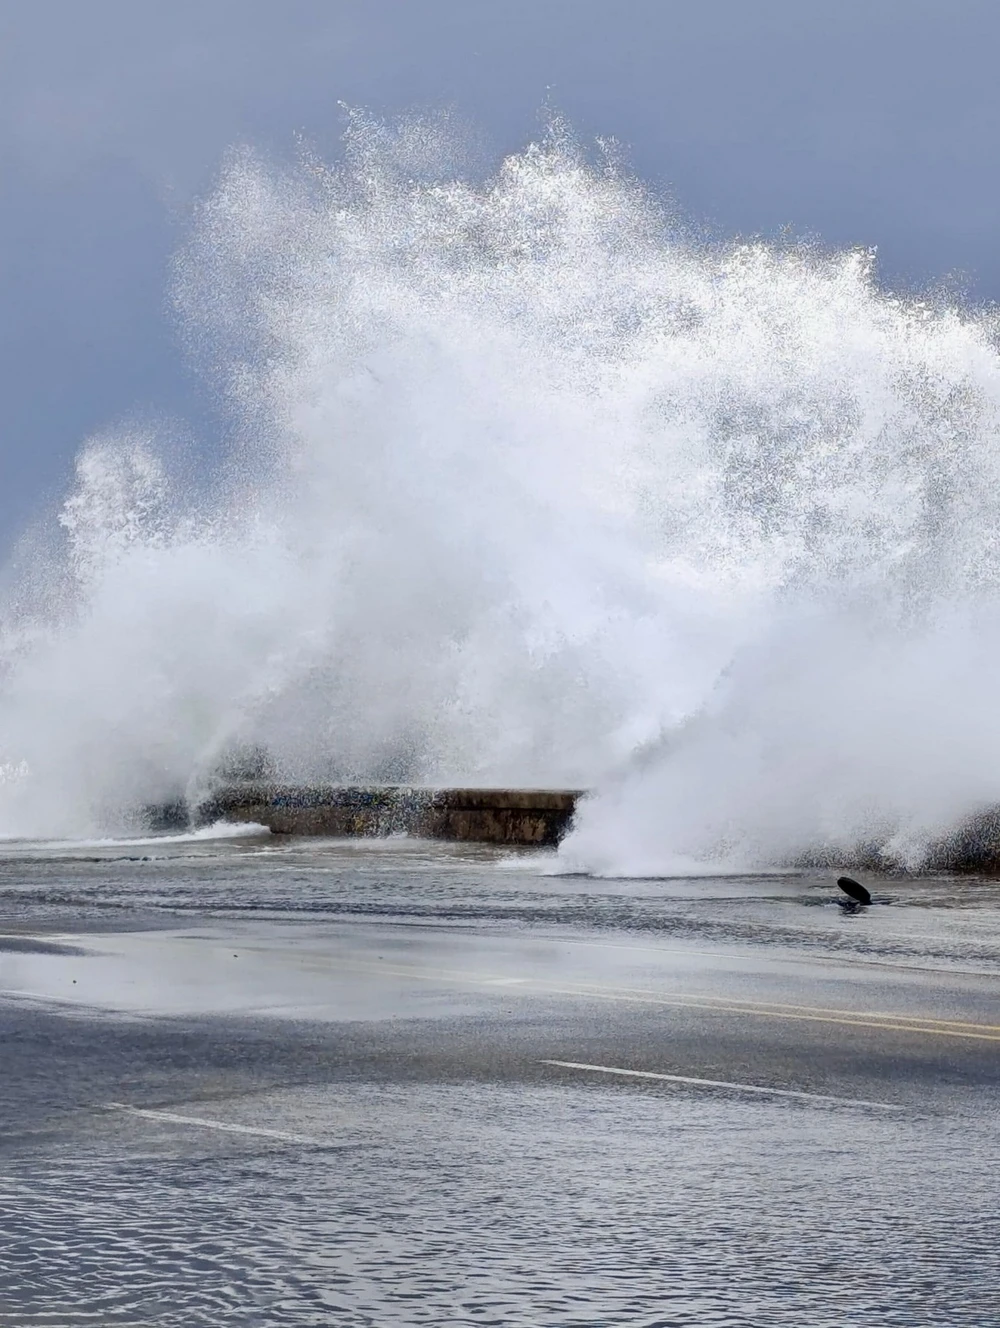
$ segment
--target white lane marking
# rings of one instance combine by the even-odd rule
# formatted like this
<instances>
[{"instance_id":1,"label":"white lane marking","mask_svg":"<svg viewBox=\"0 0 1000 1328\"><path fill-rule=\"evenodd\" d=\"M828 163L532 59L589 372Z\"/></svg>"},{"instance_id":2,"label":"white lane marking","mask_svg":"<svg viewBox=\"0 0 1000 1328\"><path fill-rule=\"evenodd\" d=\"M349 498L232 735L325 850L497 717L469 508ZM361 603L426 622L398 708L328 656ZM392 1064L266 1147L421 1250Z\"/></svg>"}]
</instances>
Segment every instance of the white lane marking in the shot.
<instances>
[{"instance_id":1,"label":"white lane marking","mask_svg":"<svg viewBox=\"0 0 1000 1328\"><path fill-rule=\"evenodd\" d=\"M105 1104L106 1109L118 1111L131 1115L166 1123L186 1125L237 1134L270 1138L285 1142L322 1146L330 1142L313 1137L272 1129L246 1126L204 1118L194 1117L166 1111L140 1108L120 1103L110 1102Z\"/></svg>"},{"instance_id":2,"label":"white lane marking","mask_svg":"<svg viewBox=\"0 0 1000 1328\"><path fill-rule=\"evenodd\" d=\"M556 1060L542 1060L540 1064L570 1069L677 1083L695 1086L734 1090L746 1093L865 1107L889 1111L897 1111L905 1109L898 1105L795 1090L785 1090L777 1088L663 1073Z\"/></svg>"},{"instance_id":3,"label":"white lane marking","mask_svg":"<svg viewBox=\"0 0 1000 1328\"><path fill-rule=\"evenodd\" d=\"M500 978L484 979L484 985L504 986L524 984L529 979L521 977L498 977Z\"/></svg>"}]
</instances>

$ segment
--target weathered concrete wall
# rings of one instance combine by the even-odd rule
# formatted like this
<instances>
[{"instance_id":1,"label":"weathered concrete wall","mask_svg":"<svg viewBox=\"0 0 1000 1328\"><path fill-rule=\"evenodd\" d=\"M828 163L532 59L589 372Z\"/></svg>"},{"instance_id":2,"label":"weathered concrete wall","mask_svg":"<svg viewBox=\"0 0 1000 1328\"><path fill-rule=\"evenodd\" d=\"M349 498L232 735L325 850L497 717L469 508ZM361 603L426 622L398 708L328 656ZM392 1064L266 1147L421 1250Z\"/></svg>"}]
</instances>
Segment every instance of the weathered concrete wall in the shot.
<instances>
[{"instance_id":1,"label":"weathered concrete wall","mask_svg":"<svg viewBox=\"0 0 1000 1328\"><path fill-rule=\"evenodd\" d=\"M221 819L264 824L277 834L341 837L376 837L402 833L424 838L501 844L555 846L568 830L583 792L572 790L470 789L435 789L394 786L291 785L252 779L235 779L192 810L182 800L144 809L147 827L157 831L186 829L190 824L205 825ZM920 871L1000 876L1000 807L979 812L932 845ZM878 845L861 845L853 851L807 854L792 864L804 869L838 870L855 868L877 873L900 873L903 867L887 858Z\"/></svg>"},{"instance_id":2,"label":"weathered concrete wall","mask_svg":"<svg viewBox=\"0 0 1000 1328\"><path fill-rule=\"evenodd\" d=\"M578 791L490 789L427 789L400 787L346 787L331 785L300 786L264 783L235 783L221 789L197 808L194 819L201 825L220 819L261 823L280 834L373 837L405 833L424 838L479 842L546 846L556 844L567 830L580 795Z\"/></svg>"}]
</instances>

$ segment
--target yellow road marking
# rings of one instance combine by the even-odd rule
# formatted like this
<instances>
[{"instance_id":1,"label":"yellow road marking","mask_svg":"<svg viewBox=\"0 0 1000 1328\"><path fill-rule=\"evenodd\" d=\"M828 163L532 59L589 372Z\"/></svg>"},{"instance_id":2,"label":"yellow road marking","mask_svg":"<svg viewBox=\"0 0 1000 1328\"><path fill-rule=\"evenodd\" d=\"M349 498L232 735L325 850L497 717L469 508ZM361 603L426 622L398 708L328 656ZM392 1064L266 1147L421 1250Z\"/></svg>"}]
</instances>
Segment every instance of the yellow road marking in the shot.
<instances>
[{"instance_id":1,"label":"yellow road marking","mask_svg":"<svg viewBox=\"0 0 1000 1328\"><path fill-rule=\"evenodd\" d=\"M844 1016L855 1016L860 1013L829 1007L818 1007L774 1001L758 1001L740 998L718 997L700 994L690 996L679 994L678 999L720 1004L729 1009L735 1007L762 1008L774 1011L785 1010L819 1015ZM1000 1033L1000 1025L985 1025L970 1021L945 1020L927 1016L898 1015L891 1012L859 1012L866 1018L882 1020L898 1020L918 1022L921 1026L935 1026L975 1030L984 1033ZM620 994L635 995L641 1000L646 994L640 989L622 987L610 989ZM583 990L601 992L602 988L586 983L577 985Z\"/></svg>"},{"instance_id":2,"label":"yellow road marking","mask_svg":"<svg viewBox=\"0 0 1000 1328\"><path fill-rule=\"evenodd\" d=\"M844 1011L819 1007L797 1006L680 994L668 997L634 989L601 987L587 984L560 985L548 979L530 978L526 982L511 988L512 992L540 991L552 995L577 996L617 1002L655 1005L659 1007L700 1009L705 1011L913 1033L1000 1043L1000 1027L969 1022L936 1020L930 1017ZM454 983L479 987L492 985L497 979L482 974L397 968L386 965L356 965L339 963L339 970L422 981Z\"/></svg>"},{"instance_id":3,"label":"yellow road marking","mask_svg":"<svg viewBox=\"0 0 1000 1328\"><path fill-rule=\"evenodd\" d=\"M761 951L735 948L721 951L697 949L686 946L673 946L635 942L592 941L581 938L563 937L532 939L533 944L550 944L554 941L575 948L613 949L685 956L721 958L759 964L838 968L856 968L870 970L884 969L894 972L932 973L948 977L994 978L995 972L985 969L978 969L911 964L887 959L870 959L854 954L816 954L779 950L772 954L766 954ZM801 935L815 935L802 927L795 929Z\"/></svg>"},{"instance_id":4,"label":"yellow road marking","mask_svg":"<svg viewBox=\"0 0 1000 1328\"><path fill-rule=\"evenodd\" d=\"M908 973L929 973L948 978L996 979L996 970L950 966L911 964L885 959L871 959L853 954L815 954L784 950L771 954L746 949L706 950L698 948L636 942L591 941L580 937L559 933L542 937L518 937L518 944L574 949L587 948L698 958L702 957L717 958L760 966L787 965L815 969L820 967ZM338 916L336 924L375 928L386 935L393 930L405 933L414 926L422 928L428 925L424 920L411 925L404 922L376 923L370 919ZM271 952L273 944L244 944L244 951ZM477 928L481 934L509 939L507 932L494 928ZM328 959L330 951L311 948L298 949L297 954L311 953ZM453 936L457 934L445 928L444 935ZM209 938L200 936L189 939L200 940ZM802 927L801 935L810 934Z\"/></svg>"}]
</instances>

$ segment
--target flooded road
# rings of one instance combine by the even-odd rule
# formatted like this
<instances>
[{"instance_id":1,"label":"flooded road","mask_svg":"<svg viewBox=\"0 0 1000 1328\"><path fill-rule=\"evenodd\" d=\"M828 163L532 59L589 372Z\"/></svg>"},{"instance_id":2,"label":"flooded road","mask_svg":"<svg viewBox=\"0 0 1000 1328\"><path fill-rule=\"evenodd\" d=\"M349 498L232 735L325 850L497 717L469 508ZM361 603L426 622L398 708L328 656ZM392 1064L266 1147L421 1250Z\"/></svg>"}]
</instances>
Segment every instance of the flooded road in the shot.
<instances>
[{"instance_id":1,"label":"flooded road","mask_svg":"<svg viewBox=\"0 0 1000 1328\"><path fill-rule=\"evenodd\" d=\"M944 880L869 882L882 903L853 916L838 908L833 875L610 882L547 875L553 861L405 841L361 845L206 839L78 846L6 845L0 860L0 1323L15 1325L623 1325L991 1325L1000 1320L1000 1225L995 1198L1000 1040L1000 892L993 883Z\"/></svg>"}]
</instances>

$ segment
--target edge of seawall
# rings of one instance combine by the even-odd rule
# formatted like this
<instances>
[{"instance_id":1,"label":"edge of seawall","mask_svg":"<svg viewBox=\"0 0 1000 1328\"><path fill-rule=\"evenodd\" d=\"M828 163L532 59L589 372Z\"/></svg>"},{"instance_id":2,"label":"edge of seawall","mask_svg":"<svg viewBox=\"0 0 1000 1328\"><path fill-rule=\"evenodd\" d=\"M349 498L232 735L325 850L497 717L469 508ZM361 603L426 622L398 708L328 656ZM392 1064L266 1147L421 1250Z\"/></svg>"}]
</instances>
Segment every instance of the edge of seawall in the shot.
<instances>
[{"instance_id":1,"label":"edge of seawall","mask_svg":"<svg viewBox=\"0 0 1000 1328\"><path fill-rule=\"evenodd\" d=\"M557 844L568 829L583 791L539 789L441 789L399 786L374 786L302 785L258 782L236 783L219 788L194 809L194 824L205 825L221 819L240 822L258 822L277 834L337 837L377 837L403 833L421 838L545 847Z\"/></svg>"},{"instance_id":2,"label":"edge of seawall","mask_svg":"<svg viewBox=\"0 0 1000 1328\"><path fill-rule=\"evenodd\" d=\"M397 785L300 784L240 778L221 785L192 807L182 799L145 809L146 828L159 831L204 827L220 820L265 825L274 835L377 838L400 834L426 839L516 846L555 847L567 833L586 790L493 788L437 788ZM1000 878L1000 808L990 808L974 814L928 846L927 856L916 874L979 875ZM907 867L886 857L878 845L859 844L851 851L809 853L788 864L807 870L858 869L878 875L909 875Z\"/></svg>"}]
</instances>

